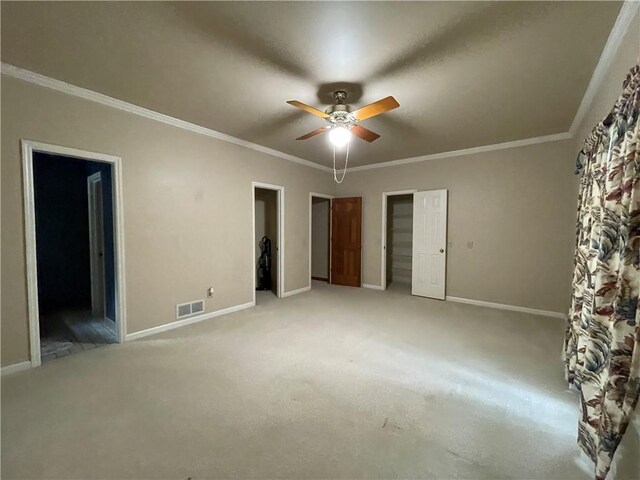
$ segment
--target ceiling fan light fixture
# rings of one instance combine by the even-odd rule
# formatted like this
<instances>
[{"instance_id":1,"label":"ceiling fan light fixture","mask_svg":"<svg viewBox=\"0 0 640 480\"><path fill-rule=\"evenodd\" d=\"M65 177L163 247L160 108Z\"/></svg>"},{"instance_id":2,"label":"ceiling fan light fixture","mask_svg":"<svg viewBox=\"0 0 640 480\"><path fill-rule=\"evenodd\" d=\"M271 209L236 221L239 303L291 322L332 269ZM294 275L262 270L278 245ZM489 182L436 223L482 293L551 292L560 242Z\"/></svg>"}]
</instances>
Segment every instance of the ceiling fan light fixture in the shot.
<instances>
[{"instance_id":1,"label":"ceiling fan light fixture","mask_svg":"<svg viewBox=\"0 0 640 480\"><path fill-rule=\"evenodd\" d=\"M345 127L341 126L335 126L330 129L329 134L329 140L334 146L339 148L342 147L348 143L352 135L349 129Z\"/></svg>"}]
</instances>

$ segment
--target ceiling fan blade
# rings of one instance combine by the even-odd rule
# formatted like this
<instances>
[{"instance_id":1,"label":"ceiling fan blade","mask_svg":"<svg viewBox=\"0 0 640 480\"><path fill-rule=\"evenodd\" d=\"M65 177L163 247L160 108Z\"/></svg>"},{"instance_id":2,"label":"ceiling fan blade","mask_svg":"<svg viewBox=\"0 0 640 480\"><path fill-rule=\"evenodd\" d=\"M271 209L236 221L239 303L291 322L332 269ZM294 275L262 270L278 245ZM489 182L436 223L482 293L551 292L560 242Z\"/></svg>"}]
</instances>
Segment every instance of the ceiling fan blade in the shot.
<instances>
[{"instance_id":1,"label":"ceiling fan blade","mask_svg":"<svg viewBox=\"0 0 640 480\"><path fill-rule=\"evenodd\" d=\"M363 107L352 113L358 121L360 121L380 114L393 109L399 107L399 103L395 99L394 97L390 96L383 99Z\"/></svg>"},{"instance_id":2,"label":"ceiling fan blade","mask_svg":"<svg viewBox=\"0 0 640 480\"><path fill-rule=\"evenodd\" d=\"M368 142L372 142L379 138L380 135L359 125L354 125L350 130L354 135Z\"/></svg>"},{"instance_id":3,"label":"ceiling fan blade","mask_svg":"<svg viewBox=\"0 0 640 480\"><path fill-rule=\"evenodd\" d=\"M305 140L314 136L320 134L324 132L330 128L329 126L325 126L317 129L302 136L296 139L297 140Z\"/></svg>"},{"instance_id":4,"label":"ceiling fan blade","mask_svg":"<svg viewBox=\"0 0 640 480\"><path fill-rule=\"evenodd\" d=\"M290 100L292 101L287 101L287 103L293 106L301 109L307 112L318 116L323 118L327 118L330 116L329 115L315 108L298 101L294 100Z\"/></svg>"}]
</instances>

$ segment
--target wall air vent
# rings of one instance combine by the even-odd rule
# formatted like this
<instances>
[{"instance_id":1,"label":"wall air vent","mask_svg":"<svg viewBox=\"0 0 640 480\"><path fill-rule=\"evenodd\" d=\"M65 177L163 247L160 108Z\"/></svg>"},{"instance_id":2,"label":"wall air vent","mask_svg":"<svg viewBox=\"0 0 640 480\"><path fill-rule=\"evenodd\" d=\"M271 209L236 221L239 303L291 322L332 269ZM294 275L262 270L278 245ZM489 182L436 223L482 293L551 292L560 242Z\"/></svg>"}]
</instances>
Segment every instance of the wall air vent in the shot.
<instances>
[{"instance_id":1,"label":"wall air vent","mask_svg":"<svg viewBox=\"0 0 640 480\"><path fill-rule=\"evenodd\" d=\"M199 314L204 312L204 300L199 300L192 302L181 304L176 305L176 319L180 319L191 316Z\"/></svg>"},{"instance_id":2,"label":"wall air vent","mask_svg":"<svg viewBox=\"0 0 640 480\"><path fill-rule=\"evenodd\" d=\"M192 314L205 312L204 311L204 300L201 300L191 303L191 312Z\"/></svg>"}]
</instances>

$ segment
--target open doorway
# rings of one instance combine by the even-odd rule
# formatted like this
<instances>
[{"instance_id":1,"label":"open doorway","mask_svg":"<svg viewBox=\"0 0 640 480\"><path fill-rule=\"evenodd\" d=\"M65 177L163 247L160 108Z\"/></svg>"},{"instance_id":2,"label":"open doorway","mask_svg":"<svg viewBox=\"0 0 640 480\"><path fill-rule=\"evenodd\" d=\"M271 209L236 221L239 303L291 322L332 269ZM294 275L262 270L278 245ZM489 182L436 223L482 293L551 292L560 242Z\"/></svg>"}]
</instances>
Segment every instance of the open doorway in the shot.
<instances>
[{"instance_id":1,"label":"open doorway","mask_svg":"<svg viewBox=\"0 0 640 480\"><path fill-rule=\"evenodd\" d=\"M324 195L311 193L310 198L310 275L312 281L313 280L330 283L330 241L331 219L331 197Z\"/></svg>"},{"instance_id":2,"label":"open doorway","mask_svg":"<svg viewBox=\"0 0 640 480\"><path fill-rule=\"evenodd\" d=\"M283 244L282 211L282 198L284 191L283 187L273 185L253 183L253 209L254 213L253 252L255 269L254 273L255 297L256 303L264 302L270 298L282 296L283 270L281 253Z\"/></svg>"},{"instance_id":3,"label":"open doorway","mask_svg":"<svg viewBox=\"0 0 640 480\"><path fill-rule=\"evenodd\" d=\"M33 183L37 270L37 304L40 360L44 362L118 341L116 294L116 275L113 182L112 164L36 151L32 155Z\"/></svg>"},{"instance_id":4,"label":"open doorway","mask_svg":"<svg viewBox=\"0 0 640 480\"><path fill-rule=\"evenodd\" d=\"M411 293L412 271L413 218L413 192L406 191L404 192L390 192L383 195L383 226L384 234L382 266L382 288Z\"/></svg>"}]
</instances>

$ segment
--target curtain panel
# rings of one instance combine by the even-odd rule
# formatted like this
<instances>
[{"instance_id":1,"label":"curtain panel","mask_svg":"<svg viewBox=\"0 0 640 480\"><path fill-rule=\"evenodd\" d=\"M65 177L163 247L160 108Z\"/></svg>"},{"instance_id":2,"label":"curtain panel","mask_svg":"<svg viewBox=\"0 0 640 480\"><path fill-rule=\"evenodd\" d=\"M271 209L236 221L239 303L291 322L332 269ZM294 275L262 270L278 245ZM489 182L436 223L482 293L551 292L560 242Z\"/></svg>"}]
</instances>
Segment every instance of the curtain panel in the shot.
<instances>
[{"instance_id":1,"label":"curtain panel","mask_svg":"<svg viewBox=\"0 0 640 480\"><path fill-rule=\"evenodd\" d=\"M564 347L565 372L568 383L580 392L580 412L578 424L578 444L595 463L595 479L603 480L610 469L613 456L623 436L638 402L640 390L640 318L638 300L640 289L640 146L638 118L640 111L640 65L635 65L628 74L623 85L623 92L611 112L594 130L586 141L577 163L580 179L572 296Z\"/></svg>"}]
</instances>

